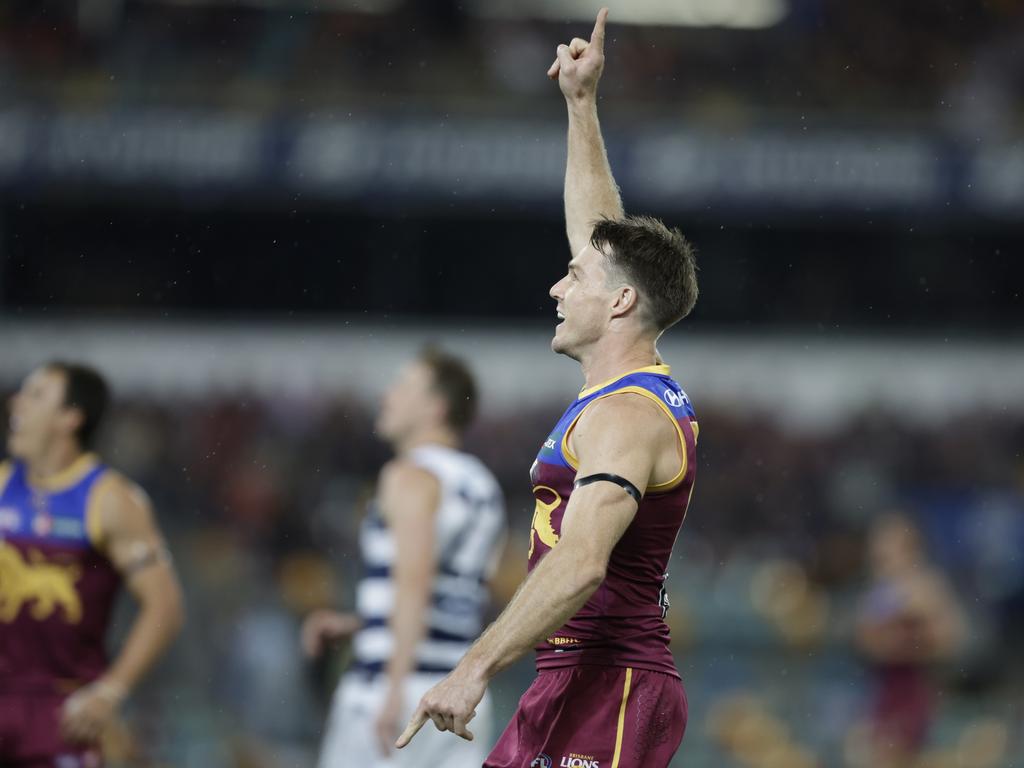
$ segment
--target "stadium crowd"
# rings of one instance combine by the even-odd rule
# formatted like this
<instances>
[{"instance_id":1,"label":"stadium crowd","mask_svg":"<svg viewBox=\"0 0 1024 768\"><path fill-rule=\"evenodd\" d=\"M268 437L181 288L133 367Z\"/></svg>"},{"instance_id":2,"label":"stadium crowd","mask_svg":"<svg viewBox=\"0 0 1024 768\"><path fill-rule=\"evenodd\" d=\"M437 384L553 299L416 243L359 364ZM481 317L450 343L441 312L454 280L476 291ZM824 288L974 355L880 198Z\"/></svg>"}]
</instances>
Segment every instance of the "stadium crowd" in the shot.
<instances>
[{"instance_id":1,"label":"stadium crowd","mask_svg":"<svg viewBox=\"0 0 1024 768\"><path fill-rule=\"evenodd\" d=\"M376 13L359 13L323 4L170 3L138 0L12 1L0 7L0 92L6 101L120 107L134 104L232 107L303 114L315 109L357 104L401 109L443 102L447 108L484 104L489 111L515 110L527 99L536 111L536 94L547 88L542 73L552 55L550 41L561 38L567 25L527 19L497 20L474 15L458 2L383 3ZM913 116L954 121L968 113L975 132L991 121L1007 127L1020 120L1019 88L1024 69L1021 53L1024 16L1018 3L957 0L925 5L908 1L848 3L840 0L792 0L780 24L765 30L616 26L611 44L616 63L603 87L607 93L642 104L647 112L706 114L738 124L755 121L778 110L829 111L832 117Z\"/></svg>"}]
</instances>

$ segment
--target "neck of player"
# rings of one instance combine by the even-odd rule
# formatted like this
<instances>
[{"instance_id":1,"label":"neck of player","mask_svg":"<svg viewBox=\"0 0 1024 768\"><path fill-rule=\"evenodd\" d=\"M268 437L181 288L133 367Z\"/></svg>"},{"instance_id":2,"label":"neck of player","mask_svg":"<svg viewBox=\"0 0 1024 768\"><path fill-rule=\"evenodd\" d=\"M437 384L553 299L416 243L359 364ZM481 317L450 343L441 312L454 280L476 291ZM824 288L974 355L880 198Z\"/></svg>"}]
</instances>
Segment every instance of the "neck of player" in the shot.
<instances>
[{"instance_id":1,"label":"neck of player","mask_svg":"<svg viewBox=\"0 0 1024 768\"><path fill-rule=\"evenodd\" d=\"M441 426L422 428L395 442L394 449L397 455L404 455L417 448L428 445L433 445L456 449L460 447L460 439L456 432L450 428Z\"/></svg>"},{"instance_id":2,"label":"neck of player","mask_svg":"<svg viewBox=\"0 0 1024 768\"><path fill-rule=\"evenodd\" d=\"M28 468L28 478L31 485L44 484L50 479L66 470L86 452L72 440L60 440L39 455L28 459L26 463Z\"/></svg>"},{"instance_id":3,"label":"neck of player","mask_svg":"<svg viewBox=\"0 0 1024 768\"><path fill-rule=\"evenodd\" d=\"M608 381L616 379L634 370L664 363L656 349L656 339L634 339L628 345L614 344L601 345L601 341L580 360L585 382L584 389L588 389ZM607 336L602 341L616 341Z\"/></svg>"}]
</instances>

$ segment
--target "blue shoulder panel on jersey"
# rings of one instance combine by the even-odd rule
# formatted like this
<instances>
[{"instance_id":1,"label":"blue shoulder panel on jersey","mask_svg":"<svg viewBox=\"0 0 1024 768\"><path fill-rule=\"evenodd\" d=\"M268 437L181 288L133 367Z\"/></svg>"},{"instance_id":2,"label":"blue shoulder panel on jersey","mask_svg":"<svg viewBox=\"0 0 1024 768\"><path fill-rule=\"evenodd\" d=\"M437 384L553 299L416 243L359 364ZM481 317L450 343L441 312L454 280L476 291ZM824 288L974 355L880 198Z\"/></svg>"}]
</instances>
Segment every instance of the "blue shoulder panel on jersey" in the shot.
<instances>
[{"instance_id":1,"label":"blue shoulder panel on jersey","mask_svg":"<svg viewBox=\"0 0 1024 768\"><path fill-rule=\"evenodd\" d=\"M54 541L63 544L90 546L86 522L86 517L90 492L98 479L107 470L103 464L97 464L86 472L72 484L66 487L50 491L42 491L31 487L28 482L26 466L21 462L15 462L13 471L0 497L0 537Z\"/></svg>"},{"instance_id":2,"label":"blue shoulder panel on jersey","mask_svg":"<svg viewBox=\"0 0 1024 768\"><path fill-rule=\"evenodd\" d=\"M536 458L538 462L569 468L573 466L563 452L563 443L566 431L570 430L584 409L599 398L630 387L641 388L653 394L663 402L673 417L678 420L695 419L695 412L688 397L676 381L669 375L667 367L658 366L656 370L643 370L630 373L603 386L587 391L569 406L545 441Z\"/></svg>"}]
</instances>

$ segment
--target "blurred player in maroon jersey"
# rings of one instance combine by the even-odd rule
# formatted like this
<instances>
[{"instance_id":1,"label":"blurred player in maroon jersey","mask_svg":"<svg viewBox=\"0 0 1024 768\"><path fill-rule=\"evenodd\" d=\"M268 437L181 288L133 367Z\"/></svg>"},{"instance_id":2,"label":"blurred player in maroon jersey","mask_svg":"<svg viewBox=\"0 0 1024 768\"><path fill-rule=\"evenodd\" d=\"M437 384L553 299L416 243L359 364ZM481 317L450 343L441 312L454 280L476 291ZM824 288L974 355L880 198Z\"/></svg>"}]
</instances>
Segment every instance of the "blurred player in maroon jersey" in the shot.
<instances>
[{"instance_id":1,"label":"blurred player in maroon jersey","mask_svg":"<svg viewBox=\"0 0 1024 768\"><path fill-rule=\"evenodd\" d=\"M863 600L858 618L856 637L858 647L872 665L876 686L871 715L871 765L880 768L902 768L913 764L927 737L934 714L936 691L931 672L936 664L949 659L961 645L964 635L964 623L956 600L944 577L927 558L919 532L908 518L890 514L878 521L871 531L869 553L873 581Z\"/></svg>"},{"instance_id":2,"label":"blurred player in maroon jersey","mask_svg":"<svg viewBox=\"0 0 1024 768\"><path fill-rule=\"evenodd\" d=\"M578 38L560 47L548 75L557 79L569 112L565 205L567 232L572 256L566 276L550 289L559 318L551 348L580 362L586 385L544 442L531 471L535 507L529 554L529 576L498 620L486 631L447 678L427 693L398 744L403 746L429 718L439 728L472 739L467 726L490 678L530 650L536 649L538 675L484 766L495 768L570 766L574 768L667 767L683 736L687 712L685 693L668 646L666 573L673 545L686 513L695 478L697 423L691 403L660 358L655 343L665 330L689 313L698 295L693 251L680 233L649 217L626 217L609 166L597 116L597 85L601 74L607 10L601 10L589 42Z\"/></svg>"},{"instance_id":3,"label":"blurred player in maroon jersey","mask_svg":"<svg viewBox=\"0 0 1024 768\"><path fill-rule=\"evenodd\" d=\"M100 375L85 366L56 362L32 371L10 403L9 460L0 464L0 765L16 768L94 768L103 764L99 737L115 717L120 705L178 632L184 619L181 591L147 497L135 484L103 464L90 448L108 401L108 388ZM123 581L141 609L119 653L110 664L103 645L113 604Z\"/></svg>"}]
</instances>

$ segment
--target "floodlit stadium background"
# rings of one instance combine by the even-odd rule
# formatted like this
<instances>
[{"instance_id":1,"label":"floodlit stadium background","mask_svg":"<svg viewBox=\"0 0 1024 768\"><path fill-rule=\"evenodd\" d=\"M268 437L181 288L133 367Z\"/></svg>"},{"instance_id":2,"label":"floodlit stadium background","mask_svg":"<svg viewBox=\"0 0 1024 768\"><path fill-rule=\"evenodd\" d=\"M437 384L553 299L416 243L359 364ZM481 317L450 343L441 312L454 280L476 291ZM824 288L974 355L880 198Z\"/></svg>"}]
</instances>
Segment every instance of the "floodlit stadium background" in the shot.
<instances>
[{"instance_id":1,"label":"floodlit stadium background","mask_svg":"<svg viewBox=\"0 0 1024 768\"><path fill-rule=\"evenodd\" d=\"M498 579L495 612L522 578L532 506L526 472L547 429L582 383L577 367L547 350L555 315L546 291L568 259L561 226L564 102L545 74L556 44L588 30L597 5L577 1L8 0L0 6L0 386L7 393L33 365L58 356L90 361L108 373L120 398L103 440L107 457L152 493L187 589L190 620L183 638L130 704L113 765L273 768L311 765L331 685L345 658L309 667L298 654L298 621L313 606L351 603L358 508L387 453L369 429L376 400L396 365L431 340L471 357L484 389L483 413L469 440L499 475L508 497L513 537ZM701 426L697 488L669 578L674 649L690 698L690 725L676 765L692 768L795 768L859 764L851 728L865 715L870 679L851 645L853 613L865 582L864 531L879 514L899 509L915 516L970 619L970 642L940 674L944 700L926 754L934 768L1024 766L1021 645L1024 629L1024 11L1015 0L727 0L631 0L613 6L601 111L613 167L630 212L652 212L683 228L699 249L703 293L694 316L670 333L661 349L696 406ZM506 719L533 672L527 660L494 682L500 716Z\"/></svg>"}]
</instances>

